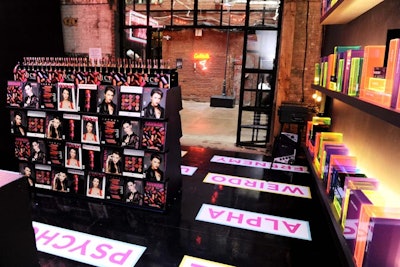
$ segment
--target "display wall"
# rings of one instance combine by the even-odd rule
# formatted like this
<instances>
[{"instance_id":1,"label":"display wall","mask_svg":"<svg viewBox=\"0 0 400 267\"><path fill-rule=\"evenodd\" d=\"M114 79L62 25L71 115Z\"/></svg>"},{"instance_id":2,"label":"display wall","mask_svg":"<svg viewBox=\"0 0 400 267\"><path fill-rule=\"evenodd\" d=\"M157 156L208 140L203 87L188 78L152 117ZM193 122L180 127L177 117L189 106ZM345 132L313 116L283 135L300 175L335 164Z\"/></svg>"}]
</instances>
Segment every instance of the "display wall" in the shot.
<instances>
[{"instance_id":1,"label":"display wall","mask_svg":"<svg viewBox=\"0 0 400 267\"><path fill-rule=\"evenodd\" d=\"M382 189L386 189L390 192L398 195L400 192L400 184L396 173L400 156L400 128L393 125L341 102L336 99L331 103L332 131L342 132L344 136L344 140L352 153L358 158L358 163L361 169L371 177L375 177L380 180ZM333 51L333 47L339 45L385 45L387 32L388 29L400 29L400 19L398 15L400 8L400 2L396 0L386 0L375 7L349 23L342 25L329 25L324 28L325 34L323 42L323 46L322 55L326 55Z\"/></svg>"},{"instance_id":2,"label":"display wall","mask_svg":"<svg viewBox=\"0 0 400 267\"><path fill-rule=\"evenodd\" d=\"M117 204L121 204L160 211L166 210L168 200L174 198L180 189L180 146L181 128L179 112L181 108L180 89L177 85L177 72L173 69L166 69L151 62L135 62L122 59L115 61L94 61L87 58L62 58L24 57L24 61L13 69L13 79L7 82L6 98L8 111L12 147L14 161L18 162L18 169L29 182L33 190L79 197L92 198Z\"/></svg>"}]
</instances>

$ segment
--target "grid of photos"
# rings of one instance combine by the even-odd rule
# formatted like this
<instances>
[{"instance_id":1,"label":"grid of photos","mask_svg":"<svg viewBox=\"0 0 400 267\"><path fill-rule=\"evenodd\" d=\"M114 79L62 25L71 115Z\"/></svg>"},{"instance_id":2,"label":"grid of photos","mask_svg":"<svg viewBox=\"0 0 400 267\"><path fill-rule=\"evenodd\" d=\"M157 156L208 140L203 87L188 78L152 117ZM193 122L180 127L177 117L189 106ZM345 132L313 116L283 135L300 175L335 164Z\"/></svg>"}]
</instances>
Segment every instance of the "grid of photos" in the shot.
<instances>
[{"instance_id":1,"label":"grid of photos","mask_svg":"<svg viewBox=\"0 0 400 267\"><path fill-rule=\"evenodd\" d=\"M132 76L118 76L119 81L112 75L105 75L90 73L88 77L83 77L84 73L68 75L64 73L33 73L23 79L8 81L6 93L15 157L19 162L19 170L33 188L106 200L127 205L161 209L166 208L166 188L168 180L165 176L167 156L165 149L166 131L166 105L170 76L158 74L154 76L140 75L134 79L143 81L140 85L132 82ZM142 86L157 86L161 88Z\"/></svg>"}]
</instances>

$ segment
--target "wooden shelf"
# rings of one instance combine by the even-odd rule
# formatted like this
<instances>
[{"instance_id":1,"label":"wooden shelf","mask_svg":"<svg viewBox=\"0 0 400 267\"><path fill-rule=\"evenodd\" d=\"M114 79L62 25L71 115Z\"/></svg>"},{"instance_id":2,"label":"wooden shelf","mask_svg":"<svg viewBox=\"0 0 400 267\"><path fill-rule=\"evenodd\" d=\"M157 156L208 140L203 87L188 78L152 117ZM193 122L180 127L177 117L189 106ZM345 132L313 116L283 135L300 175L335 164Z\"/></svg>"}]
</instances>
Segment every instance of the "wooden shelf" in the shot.
<instances>
[{"instance_id":1,"label":"wooden shelf","mask_svg":"<svg viewBox=\"0 0 400 267\"><path fill-rule=\"evenodd\" d=\"M347 104L364 112L374 116L395 126L400 128L400 112L394 109L382 107L362 100L356 97L349 96L340 92L333 91L320 86L314 85L312 83L311 87L332 98L337 99Z\"/></svg>"},{"instance_id":2,"label":"wooden shelf","mask_svg":"<svg viewBox=\"0 0 400 267\"><path fill-rule=\"evenodd\" d=\"M375 6L385 0L338 0L338 2L334 4L334 6L329 9L321 18L321 25L338 24L346 24Z\"/></svg>"}]
</instances>

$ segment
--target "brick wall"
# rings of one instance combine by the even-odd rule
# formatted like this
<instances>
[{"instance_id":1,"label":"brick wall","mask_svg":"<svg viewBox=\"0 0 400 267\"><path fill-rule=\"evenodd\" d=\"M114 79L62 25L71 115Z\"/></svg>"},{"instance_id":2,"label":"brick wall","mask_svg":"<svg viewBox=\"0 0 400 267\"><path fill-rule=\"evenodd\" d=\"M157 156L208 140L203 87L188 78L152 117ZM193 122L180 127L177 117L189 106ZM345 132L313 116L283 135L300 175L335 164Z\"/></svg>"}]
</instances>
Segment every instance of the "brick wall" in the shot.
<instances>
[{"instance_id":1,"label":"brick wall","mask_svg":"<svg viewBox=\"0 0 400 267\"><path fill-rule=\"evenodd\" d=\"M224 78L226 54L226 47L227 35L226 31L208 30L204 30L201 37L195 35L193 29L177 31L164 31L164 36L168 35L172 37L169 41L163 40L163 58L170 61L173 68L177 58L181 58L183 62L183 68L178 70L179 74L179 81L182 86L182 94L184 99L191 99L201 101L209 101L211 95L220 95L222 92L222 87ZM234 90L238 91L238 84L233 82L233 77L238 75L234 75L235 62L241 62L243 45L243 33L230 32L229 37L229 44L227 66L227 94L232 95ZM209 53L210 58L207 62L207 70L202 71L197 62L195 70L194 65L195 61L193 57L195 52L200 53Z\"/></svg>"},{"instance_id":2,"label":"brick wall","mask_svg":"<svg viewBox=\"0 0 400 267\"><path fill-rule=\"evenodd\" d=\"M315 92L310 88L313 81L315 63L319 61L321 48L322 32L322 27L320 24L320 0L285 0L282 18L281 43L280 48L275 100L274 132L271 136L271 138L277 135L280 127L277 117L277 110L283 101L287 101L299 103L303 103L307 105L315 105L314 101L311 96Z\"/></svg>"},{"instance_id":3,"label":"brick wall","mask_svg":"<svg viewBox=\"0 0 400 267\"><path fill-rule=\"evenodd\" d=\"M89 48L101 48L104 55L115 56L116 50L115 34L118 33L115 21L115 5L110 5L108 0L61 0L61 7L62 25L64 40L64 48L66 53L71 54L84 54L89 52Z\"/></svg>"}]
</instances>

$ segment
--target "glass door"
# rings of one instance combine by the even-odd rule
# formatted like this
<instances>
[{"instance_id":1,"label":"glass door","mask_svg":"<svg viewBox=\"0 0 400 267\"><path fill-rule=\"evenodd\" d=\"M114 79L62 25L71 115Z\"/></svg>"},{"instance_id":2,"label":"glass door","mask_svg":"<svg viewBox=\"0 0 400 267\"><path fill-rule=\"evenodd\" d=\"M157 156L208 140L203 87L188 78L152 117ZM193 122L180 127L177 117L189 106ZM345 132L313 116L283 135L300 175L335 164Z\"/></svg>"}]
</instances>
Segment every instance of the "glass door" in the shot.
<instances>
[{"instance_id":1,"label":"glass door","mask_svg":"<svg viewBox=\"0 0 400 267\"><path fill-rule=\"evenodd\" d=\"M263 11L253 12L249 9L246 24L244 36L243 63L240 91L237 138L236 144L240 146L255 147L266 147L270 139L272 121L271 120L274 102L277 59L276 57L278 48L279 36L279 13L280 7L279 0L276 6L265 7Z\"/></svg>"}]
</instances>

